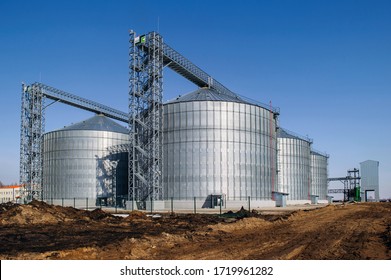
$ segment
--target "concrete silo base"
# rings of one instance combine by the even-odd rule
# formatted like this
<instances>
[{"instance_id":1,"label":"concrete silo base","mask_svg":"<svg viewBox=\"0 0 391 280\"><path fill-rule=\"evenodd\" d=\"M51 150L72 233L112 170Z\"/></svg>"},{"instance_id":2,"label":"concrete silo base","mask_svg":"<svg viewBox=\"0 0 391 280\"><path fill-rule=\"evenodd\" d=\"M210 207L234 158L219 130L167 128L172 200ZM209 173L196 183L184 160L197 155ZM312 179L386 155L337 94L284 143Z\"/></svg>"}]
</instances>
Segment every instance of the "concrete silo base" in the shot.
<instances>
[{"instance_id":1,"label":"concrete silo base","mask_svg":"<svg viewBox=\"0 0 391 280\"><path fill-rule=\"evenodd\" d=\"M161 211L166 209L165 206L165 202L161 200L152 201L148 200L147 202L146 200L146 210L157 211Z\"/></svg>"},{"instance_id":2,"label":"concrete silo base","mask_svg":"<svg viewBox=\"0 0 391 280\"><path fill-rule=\"evenodd\" d=\"M287 200L287 205L298 205L311 204L311 200Z\"/></svg>"},{"instance_id":3,"label":"concrete silo base","mask_svg":"<svg viewBox=\"0 0 391 280\"><path fill-rule=\"evenodd\" d=\"M137 202L135 201L126 201L125 204L125 209L128 210L138 210Z\"/></svg>"},{"instance_id":4,"label":"concrete silo base","mask_svg":"<svg viewBox=\"0 0 391 280\"><path fill-rule=\"evenodd\" d=\"M205 199L195 199L191 200L168 200L164 201L164 206L166 210L184 210L205 209L219 209L221 205L212 205L210 200ZM222 209L238 209L242 208L246 209L250 208L251 209L263 207L275 207L275 201L267 200L228 200L223 202Z\"/></svg>"},{"instance_id":5,"label":"concrete silo base","mask_svg":"<svg viewBox=\"0 0 391 280\"><path fill-rule=\"evenodd\" d=\"M157 201L145 201L144 208L140 210L138 202L133 201L126 201L126 210L135 210L158 211L173 211L201 209L219 209L220 205L215 203L213 206L211 199L201 198L195 198L193 199L188 199L184 200L176 199L172 199ZM252 209L270 207L276 207L276 201L270 200L249 200L244 199L242 200L227 200L223 202L221 208L225 210L237 210L243 207L245 209ZM295 201L291 204L305 204ZM305 201L305 203L309 203L309 201Z\"/></svg>"},{"instance_id":6,"label":"concrete silo base","mask_svg":"<svg viewBox=\"0 0 391 280\"><path fill-rule=\"evenodd\" d=\"M138 210L157 211L161 211L166 210L164 201L153 201L147 200L149 201L145 201L145 209L140 208L139 203L138 203L135 201L126 201L126 205L125 209L128 210Z\"/></svg>"}]
</instances>

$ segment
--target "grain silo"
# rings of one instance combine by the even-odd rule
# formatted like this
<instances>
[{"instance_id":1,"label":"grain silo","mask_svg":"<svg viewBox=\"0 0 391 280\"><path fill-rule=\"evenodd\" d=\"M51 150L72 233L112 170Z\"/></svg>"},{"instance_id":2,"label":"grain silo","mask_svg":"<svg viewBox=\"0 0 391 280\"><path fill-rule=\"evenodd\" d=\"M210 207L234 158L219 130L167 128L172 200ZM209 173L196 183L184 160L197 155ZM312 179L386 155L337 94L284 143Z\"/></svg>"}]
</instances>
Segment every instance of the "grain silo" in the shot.
<instances>
[{"instance_id":1,"label":"grain silo","mask_svg":"<svg viewBox=\"0 0 391 280\"><path fill-rule=\"evenodd\" d=\"M327 192L328 184L327 180L328 176L328 155L317 151L311 150L311 190L310 194L313 196L317 196L320 202L327 202Z\"/></svg>"},{"instance_id":2,"label":"grain silo","mask_svg":"<svg viewBox=\"0 0 391 280\"><path fill-rule=\"evenodd\" d=\"M102 203L117 204L120 197L127 194L127 176L128 172L127 153L121 152L110 154L107 149L123 144L128 144L128 130L115 122L102 115L97 115L86 120L55 131L46 133L43 138L43 180L44 198L57 204L77 205L85 205L89 201L89 205L94 206Z\"/></svg>"},{"instance_id":3,"label":"grain silo","mask_svg":"<svg viewBox=\"0 0 391 280\"><path fill-rule=\"evenodd\" d=\"M289 204L300 203L307 203L310 199L311 178L310 175L310 146L312 142L311 140L305 137L299 136L293 133L278 127L277 133L278 161L278 191L284 193L288 193L287 200Z\"/></svg>"},{"instance_id":4,"label":"grain silo","mask_svg":"<svg viewBox=\"0 0 391 280\"><path fill-rule=\"evenodd\" d=\"M273 205L272 196L276 183L276 120L274 112L259 105L248 102L239 97L222 94L208 88L201 88L193 92L179 97L166 103L163 109L164 119L163 159L163 187L165 200L175 199L176 207L191 208L194 202L203 207L214 207L221 201L228 206L246 206L249 199L252 206Z\"/></svg>"}]
</instances>

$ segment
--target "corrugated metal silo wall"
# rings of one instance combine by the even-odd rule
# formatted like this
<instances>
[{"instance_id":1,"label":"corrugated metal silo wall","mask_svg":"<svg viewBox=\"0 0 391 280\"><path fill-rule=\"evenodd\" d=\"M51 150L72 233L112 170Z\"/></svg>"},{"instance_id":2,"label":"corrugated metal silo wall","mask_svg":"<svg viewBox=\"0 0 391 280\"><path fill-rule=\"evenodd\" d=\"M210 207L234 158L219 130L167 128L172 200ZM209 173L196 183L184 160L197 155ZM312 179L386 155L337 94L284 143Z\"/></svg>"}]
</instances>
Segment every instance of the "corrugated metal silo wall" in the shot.
<instances>
[{"instance_id":1,"label":"corrugated metal silo wall","mask_svg":"<svg viewBox=\"0 0 391 280\"><path fill-rule=\"evenodd\" d=\"M283 138L277 137L278 157L278 191L280 192L289 193L287 200L309 200L310 190L310 143L301 139L293 138Z\"/></svg>"},{"instance_id":2,"label":"corrugated metal silo wall","mask_svg":"<svg viewBox=\"0 0 391 280\"><path fill-rule=\"evenodd\" d=\"M380 198L379 193L379 162L377 161L372 160L368 160L361 163L360 162L361 182L362 192L364 192L368 190L373 190L375 191L375 195L374 199L378 202Z\"/></svg>"},{"instance_id":3,"label":"corrugated metal silo wall","mask_svg":"<svg viewBox=\"0 0 391 280\"><path fill-rule=\"evenodd\" d=\"M163 183L165 200L170 198L188 200L194 197L203 198L213 194L224 194L227 200L244 200L248 198L259 200L270 200L272 191L277 181L275 177L276 163L276 142L275 121L271 112L258 106L234 102L214 101L192 101L188 102L169 103L164 105L164 131L163 150L164 156Z\"/></svg>"},{"instance_id":4,"label":"corrugated metal silo wall","mask_svg":"<svg viewBox=\"0 0 391 280\"><path fill-rule=\"evenodd\" d=\"M326 200L327 198L327 190L328 184L327 186L328 170L328 157L313 153L311 151L311 195L318 195L320 200Z\"/></svg>"},{"instance_id":5,"label":"corrugated metal silo wall","mask_svg":"<svg viewBox=\"0 0 391 280\"><path fill-rule=\"evenodd\" d=\"M48 133L44 135L43 144L43 186L45 199L59 199L88 198L94 200L98 194L104 194L105 190L96 188L100 183L104 184L106 182L98 182L100 176L97 172L98 168L98 160L105 156L107 152L106 148L110 146L129 143L127 134L105 131L73 130L61 130ZM122 153L118 155L119 163L117 167L116 178L118 195L125 195L127 192L127 172L128 166L126 153Z\"/></svg>"}]
</instances>

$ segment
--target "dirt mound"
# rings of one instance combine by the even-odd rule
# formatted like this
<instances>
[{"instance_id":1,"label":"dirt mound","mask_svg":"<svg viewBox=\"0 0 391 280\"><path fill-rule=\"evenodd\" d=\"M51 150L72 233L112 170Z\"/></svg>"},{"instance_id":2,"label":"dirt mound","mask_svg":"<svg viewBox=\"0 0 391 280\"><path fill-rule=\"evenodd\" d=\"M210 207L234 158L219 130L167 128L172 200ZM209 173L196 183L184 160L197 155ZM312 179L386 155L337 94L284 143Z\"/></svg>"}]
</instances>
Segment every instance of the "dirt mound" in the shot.
<instances>
[{"instance_id":1,"label":"dirt mound","mask_svg":"<svg viewBox=\"0 0 391 280\"><path fill-rule=\"evenodd\" d=\"M259 217L260 215L257 211L253 210L251 211L245 210L242 206L241 209L238 211L237 212L229 211L222 214L221 217L226 218L234 218L239 219L251 217Z\"/></svg>"},{"instance_id":2,"label":"dirt mound","mask_svg":"<svg viewBox=\"0 0 391 280\"><path fill-rule=\"evenodd\" d=\"M281 210L253 211L249 212L244 209L234 212L224 213L223 217L217 214L187 214L183 213L163 214L157 219L138 211L131 212L128 218L113 217L99 209L92 211L79 210L69 207L54 206L35 201L28 205L0 204L0 259L232 259L305 259L309 260L332 259L359 260L372 259L391 259L391 203L360 203L330 206L308 210Z\"/></svg>"},{"instance_id":3,"label":"dirt mound","mask_svg":"<svg viewBox=\"0 0 391 280\"><path fill-rule=\"evenodd\" d=\"M226 232L235 232L242 231L251 230L255 228L264 229L272 225L272 223L263 219L260 219L255 217L251 217L249 218L241 219L234 223L220 223L215 225L209 226L214 230Z\"/></svg>"},{"instance_id":4,"label":"dirt mound","mask_svg":"<svg viewBox=\"0 0 391 280\"><path fill-rule=\"evenodd\" d=\"M61 213L56 213L55 209L53 209L46 204L37 201L33 201L32 203L25 205L20 205L16 204L12 205L2 205L1 209L0 218L0 225L11 225L15 224L19 225L34 224L48 224L57 223L64 220L65 216L61 215Z\"/></svg>"},{"instance_id":5,"label":"dirt mound","mask_svg":"<svg viewBox=\"0 0 391 280\"><path fill-rule=\"evenodd\" d=\"M18 204L17 204L10 202L6 202L8 203L4 203L0 204L0 215L5 212L8 211L12 210L14 208L18 207Z\"/></svg>"},{"instance_id":6,"label":"dirt mound","mask_svg":"<svg viewBox=\"0 0 391 280\"><path fill-rule=\"evenodd\" d=\"M96 221L104 219L113 220L117 218L99 209L96 209L92 211L79 210L71 207L65 207L50 205L41 201L34 200L28 204L24 205L10 203L0 204L0 225L18 225L41 224L56 224L65 222L82 221Z\"/></svg>"},{"instance_id":7,"label":"dirt mound","mask_svg":"<svg viewBox=\"0 0 391 280\"><path fill-rule=\"evenodd\" d=\"M84 214L90 218L91 219L96 221L97 220L106 220L117 219L117 218L121 219L121 218L113 216L114 215L109 214L102 210L98 208L91 211L82 211L85 213L78 213L80 214Z\"/></svg>"},{"instance_id":8,"label":"dirt mound","mask_svg":"<svg viewBox=\"0 0 391 280\"><path fill-rule=\"evenodd\" d=\"M125 218L125 220L130 221L138 219L145 219L147 218L146 214L140 211L134 210L135 211L131 211L128 217Z\"/></svg>"}]
</instances>

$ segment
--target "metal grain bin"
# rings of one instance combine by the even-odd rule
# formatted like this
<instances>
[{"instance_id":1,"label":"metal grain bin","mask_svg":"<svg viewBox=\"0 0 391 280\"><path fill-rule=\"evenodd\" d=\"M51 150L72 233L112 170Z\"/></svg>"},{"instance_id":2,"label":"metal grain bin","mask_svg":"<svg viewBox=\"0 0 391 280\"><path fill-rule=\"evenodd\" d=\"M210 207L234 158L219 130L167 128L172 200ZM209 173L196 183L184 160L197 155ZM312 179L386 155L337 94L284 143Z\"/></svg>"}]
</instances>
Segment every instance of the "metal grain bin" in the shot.
<instances>
[{"instance_id":1,"label":"metal grain bin","mask_svg":"<svg viewBox=\"0 0 391 280\"><path fill-rule=\"evenodd\" d=\"M311 153L311 190L310 194L317 196L319 200L327 200L327 192L328 184L327 180L328 176L328 160L329 156L325 154L312 150Z\"/></svg>"},{"instance_id":2,"label":"metal grain bin","mask_svg":"<svg viewBox=\"0 0 391 280\"><path fill-rule=\"evenodd\" d=\"M112 155L108 158L108 148L118 145L129 143L127 129L113 121L102 115L97 115L82 122L71 125L62 129L46 133L43 138L43 184L44 198L47 200L58 200L63 199L67 201L74 199L89 199L89 205L95 205L101 201L97 202L97 199L103 199L105 203L114 195L118 197L127 194L127 176L128 172L127 153L120 153ZM113 182L116 182L114 191L113 189Z\"/></svg>"},{"instance_id":3,"label":"metal grain bin","mask_svg":"<svg viewBox=\"0 0 391 280\"><path fill-rule=\"evenodd\" d=\"M310 170L310 146L312 142L311 140L305 137L300 136L278 127L277 133L278 153L278 191L280 192L289 194L287 198L288 201L297 201L310 200L311 185Z\"/></svg>"},{"instance_id":4,"label":"metal grain bin","mask_svg":"<svg viewBox=\"0 0 391 280\"><path fill-rule=\"evenodd\" d=\"M221 198L224 202L245 201L249 199L259 201L271 201L272 192L275 188L276 158L276 121L273 112L260 106L245 101L238 97L221 94L207 88L203 88L166 103L163 110L164 122L163 156L164 160L163 171L163 185L165 199L187 200L191 205L194 197L200 200L204 207L214 206L213 198ZM255 206L254 202L250 202Z\"/></svg>"}]
</instances>

